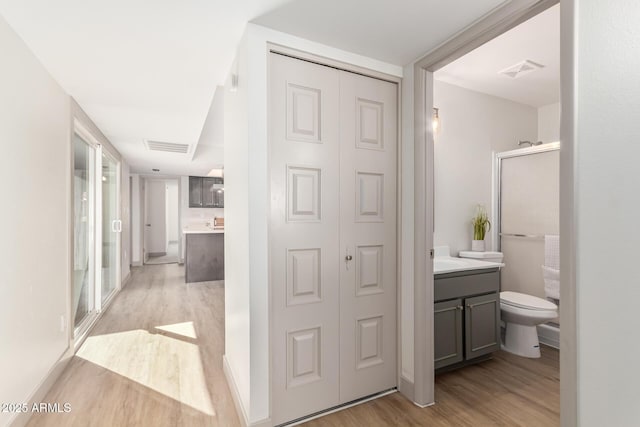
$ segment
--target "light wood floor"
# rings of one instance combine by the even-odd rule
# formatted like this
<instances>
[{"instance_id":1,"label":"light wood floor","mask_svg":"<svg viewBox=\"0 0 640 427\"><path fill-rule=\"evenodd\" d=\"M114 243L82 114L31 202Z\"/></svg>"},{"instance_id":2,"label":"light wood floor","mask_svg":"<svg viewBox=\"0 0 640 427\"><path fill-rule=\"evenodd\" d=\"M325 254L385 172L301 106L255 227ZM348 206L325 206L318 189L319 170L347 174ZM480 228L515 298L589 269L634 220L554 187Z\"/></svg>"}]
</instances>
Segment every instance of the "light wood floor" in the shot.
<instances>
[{"instance_id":1,"label":"light wood floor","mask_svg":"<svg viewBox=\"0 0 640 427\"><path fill-rule=\"evenodd\" d=\"M307 427L392 426L537 426L543 427L558 426L560 422L559 354L557 350L542 346L542 358L531 360L499 351L492 360L436 376L436 405L421 409L397 393L320 418L307 423Z\"/></svg>"},{"instance_id":2,"label":"light wood floor","mask_svg":"<svg viewBox=\"0 0 640 427\"><path fill-rule=\"evenodd\" d=\"M72 410L66 414L33 414L28 426L110 426L240 426L222 368L222 356L224 348L224 288L222 282L184 284L184 268L175 264L145 266L134 270L131 282L115 299L60 378L45 398L45 402L70 402Z\"/></svg>"},{"instance_id":3,"label":"light wood floor","mask_svg":"<svg viewBox=\"0 0 640 427\"><path fill-rule=\"evenodd\" d=\"M72 411L67 414L34 414L28 426L112 426L240 426L222 369L222 357L224 346L224 289L222 283L214 282L185 285L182 267L175 264L135 268L131 283L120 293L44 400L48 402L71 403ZM308 422L309 427L383 426L559 426L559 353L553 349L543 346L541 359L526 359L499 351L492 360L436 377L436 405L421 409L397 393Z\"/></svg>"}]
</instances>

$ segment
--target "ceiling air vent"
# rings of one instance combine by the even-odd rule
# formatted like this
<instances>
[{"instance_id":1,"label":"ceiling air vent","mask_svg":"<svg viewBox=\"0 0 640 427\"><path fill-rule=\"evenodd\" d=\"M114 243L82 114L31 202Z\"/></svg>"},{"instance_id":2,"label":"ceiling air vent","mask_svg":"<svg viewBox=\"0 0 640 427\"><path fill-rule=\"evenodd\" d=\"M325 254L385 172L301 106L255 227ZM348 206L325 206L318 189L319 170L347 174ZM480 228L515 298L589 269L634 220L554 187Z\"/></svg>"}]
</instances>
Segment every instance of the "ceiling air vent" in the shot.
<instances>
[{"instance_id":1,"label":"ceiling air vent","mask_svg":"<svg viewBox=\"0 0 640 427\"><path fill-rule=\"evenodd\" d=\"M189 151L189 144L185 144L165 142L159 141L149 140L145 140L145 143L148 149L152 151L170 152L171 153L187 154Z\"/></svg>"},{"instance_id":2,"label":"ceiling air vent","mask_svg":"<svg viewBox=\"0 0 640 427\"><path fill-rule=\"evenodd\" d=\"M525 60L498 72L501 74L514 79L530 73L540 69L545 66L529 60Z\"/></svg>"}]
</instances>

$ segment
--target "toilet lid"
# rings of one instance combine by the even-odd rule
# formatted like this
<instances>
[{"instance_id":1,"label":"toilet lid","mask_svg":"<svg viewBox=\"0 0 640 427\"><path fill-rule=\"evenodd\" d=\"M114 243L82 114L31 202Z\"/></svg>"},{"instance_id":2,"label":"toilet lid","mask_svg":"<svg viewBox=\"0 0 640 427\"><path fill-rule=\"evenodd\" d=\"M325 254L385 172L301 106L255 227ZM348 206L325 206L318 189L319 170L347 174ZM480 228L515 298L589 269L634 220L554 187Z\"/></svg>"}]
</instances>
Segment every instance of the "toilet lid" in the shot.
<instances>
[{"instance_id":1,"label":"toilet lid","mask_svg":"<svg viewBox=\"0 0 640 427\"><path fill-rule=\"evenodd\" d=\"M557 306L553 303L547 300L527 294L509 291L500 292L500 299L503 303L517 307L534 310L556 310Z\"/></svg>"}]
</instances>

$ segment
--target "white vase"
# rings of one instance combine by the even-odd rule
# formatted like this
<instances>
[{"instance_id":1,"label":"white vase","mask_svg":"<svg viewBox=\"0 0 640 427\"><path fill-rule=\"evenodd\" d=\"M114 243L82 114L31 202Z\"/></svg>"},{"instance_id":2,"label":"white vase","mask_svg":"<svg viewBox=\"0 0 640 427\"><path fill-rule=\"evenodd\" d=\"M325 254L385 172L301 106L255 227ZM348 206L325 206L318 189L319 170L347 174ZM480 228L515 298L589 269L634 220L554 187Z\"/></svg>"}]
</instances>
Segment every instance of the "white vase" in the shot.
<instances>
[{"instance_id":1,"label":"white vase","mask_svg":"<svg viewBox=\"0 0 640 427\"><path fill-rule=\"evenodd\" d=\"M485 251L485 241L483 240L472 240L472 244L471 249L472 251L483 252Z\"/></svg>"}]
</instances>

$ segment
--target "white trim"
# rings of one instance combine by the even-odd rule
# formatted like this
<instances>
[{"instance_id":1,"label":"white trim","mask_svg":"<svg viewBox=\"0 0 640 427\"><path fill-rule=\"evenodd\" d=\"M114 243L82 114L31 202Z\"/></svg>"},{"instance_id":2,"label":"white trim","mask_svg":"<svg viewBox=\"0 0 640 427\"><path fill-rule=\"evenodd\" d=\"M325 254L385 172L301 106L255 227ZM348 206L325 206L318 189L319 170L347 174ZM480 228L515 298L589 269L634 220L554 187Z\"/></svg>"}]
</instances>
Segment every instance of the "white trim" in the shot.
<instances>
[{"instance_id":1,"label":"white trim","mask_svg":"<svg viewBox=\"0 0 640 427\"><path fill-rule=\"evenodd\" d=\"M397 392L397 389L392 389L387 391L347 404L333 409L328 410L312 416L305 418L299 420L295 422L290 424L285 424L288 426L297 426L322 417L339 412L343 410L351 408L386 396Z\"/></svg>"},{"instance_id":2,"label":"white trim","mask_svg":"<svg viewBox=\"0 0 640 427\"><path fill-rule=\"evenodd\" d=\"M67 366L73 356L73 351L68 348L65 351L55 363L40 383L38 384L25 403L26 402L30 408L33 404L43 402L45 397ZM31 410L26 412L16 413L10 418L7 425L14 427L22 427L28 424L32 414Z\"/></svg>"},{"instance_id":3,"label":"white trim","mask_svg":"<svg viewBox=\"0 0 640 427\"><path fill-rule=\"evenodd\" d=\"M121 288L123 288L127 286L131 280L132 276L131 271L129 271L129 272L123 279L121 283Z\"/></svg>"},{"instance_id":4,"label":"white trim","mask_svg":"<svg viewBox=\"0 0 640 427\"><path fill-rule=\"evenodd\" d=\"M433 242L433 139L432 128L425 122L433 107L433 73L437 70L556 4L560 0L512 0L498 7L445 42L414 63L414 113L415 179L414 260L414 325L414 376L415 402L421 405L426 405L435 401L435 381L433 369L433 286L432 263L424 261Z\"/></svg>"},{"instance_id":5,"label":"white trim","mask_svg":"<svg viewBox=\"0 0 640 427\"><path fill-rule=\"evenodd\" d=\"M418 407L423 409L432 406L434 406L436 402L435 401L427 404L422 405L417 403L414 400L413 404Z\"/></svg>"},{"instance_id":6,"label":"white trim","mask_svg":"<svg viewBox=\"0 0 640 427\"><path fill-rule=\"evenodd\" d=\"M414 401L414 382L401 375L399 380L398 387L398 391L409 400Z\"/></svg>"},{"instance_id":7,"label":"white trim","mask_svg":"<svg viewBox=\"0 0 640 427\"><path fill-rule=\"evenodd\" d=\"M234 378L232 370L227 358L226 353L223 356L223 371L228 385L231 392L232 397L236 411L240 419L242 427L247 427L250 425L248 416L245 408L244 408L236 382Z\"/></svg>"}]
</instances>

